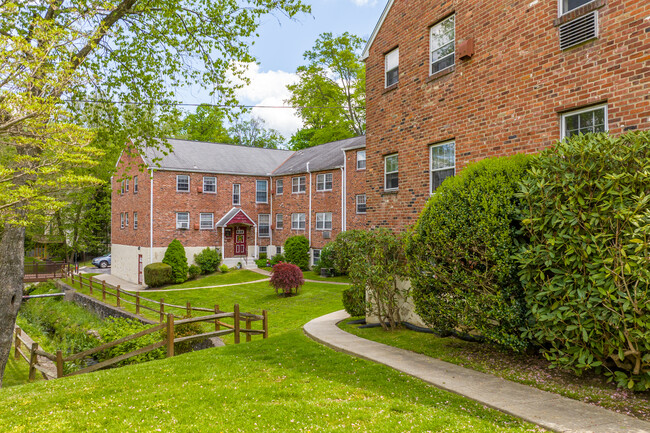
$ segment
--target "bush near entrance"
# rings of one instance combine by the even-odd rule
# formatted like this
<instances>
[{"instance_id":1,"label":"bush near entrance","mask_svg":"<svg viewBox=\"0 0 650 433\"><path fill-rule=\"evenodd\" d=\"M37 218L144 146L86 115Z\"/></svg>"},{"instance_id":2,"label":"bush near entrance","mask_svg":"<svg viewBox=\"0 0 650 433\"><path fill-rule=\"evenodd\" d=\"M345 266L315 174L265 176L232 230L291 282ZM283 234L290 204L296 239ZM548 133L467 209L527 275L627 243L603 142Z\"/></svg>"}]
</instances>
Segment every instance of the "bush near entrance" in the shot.
<instances>
[{"instance_id":1,"label":"bush near entrance","mask_svg":"<svg viewBox=\"0 0 650 433\"><path fill-rule=\"evenodd\" d=\"M144 281L146 285L153 288L162 286L168 284L172 282L172 267L167 264L159 262L155 262L145 266L144 271Z\"/></svg>"},{"instance_id":2,"label":"bush near entrance","mask_svg":"<svg viewBox=\"0 0 650 433\"><path fill-rule=\"evenodd\" d=\"M650 133L646 131L615 137L604 134L575 136L542 153L535 161L521 188L521 198L525 201L523 223L530 242L519 257L528 305L535 323L527 336L536 339L545 349L546 357L557 365L569 367L578 372L590 369L603 369L618 385L637 390L650 390Z\"/></svg>"},{"instance_id":3,"label":"bush near entrance","mask_svg":"<svg viewBox=\"0 0 650 433\"><path fill-rule=\"evenodd\" d=\"M520 329L527 325L527 311L522 288L518 275L518 265L513 256L524 241L518 234L519 199L515 197L519 182L530 163L530 157L517 155L512 157L487 159L465 168L459 175L446 179L431 197L406 242L410 276L416 311L431 328L443 331L457 330L467 334L479 332L482 337L490 342L516 350L523 350L527 345L527 338L522 337Z\"/></svg>"},{"instance_id":4,"label":"bush near entrance","mask_svg":"<svg viewBox=\"0 0 650 433\"><path fill-rule=\"evenodd\" d=\"M284 247L284 254L287 261L297 266L303 270L309 270L309 240L304 236L301 235L289 237L286 241Z\"/></svg>"},{"instance_id":5,"label":"bush near entrance","mask_svg":"<svg viewBox=\"0 0 650 433\"><path fill-rule=\"evenodd\" d=\"M215 272L218 268L221 262L221 257L218 251L214 249L207 247L199 253L194 255L194 261L200 268L202 274L207 274Z\"/></svg>"},{"instance_id":6,"label":"bush near entrance","mask_svg":"<svg viewBox=\"0 0 650 433\"><path fill-rule=\"evenodd\" d=\"M169 244L162 262L168 264L172 269L172 282L177 283L181 283L186 281L188 277L188 263L184 247L179 240L175 239Z\"/></svg>"}]
</instances>

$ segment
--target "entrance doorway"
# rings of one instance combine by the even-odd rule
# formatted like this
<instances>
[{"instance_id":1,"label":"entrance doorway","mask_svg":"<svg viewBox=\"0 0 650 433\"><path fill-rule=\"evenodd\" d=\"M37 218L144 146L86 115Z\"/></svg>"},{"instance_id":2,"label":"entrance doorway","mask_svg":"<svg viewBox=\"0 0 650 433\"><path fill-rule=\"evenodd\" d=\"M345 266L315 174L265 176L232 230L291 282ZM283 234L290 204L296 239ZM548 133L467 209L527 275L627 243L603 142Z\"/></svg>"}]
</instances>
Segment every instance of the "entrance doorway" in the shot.
<instances>
[{"instance_id":1,"label":"entrance doorway","mask_svg":"<svg viewBox=\"0 0 650 433\"><path fill-rule=\"evenodd\" d=\"M138 283L139 285L143 284L143 257L140 253L138 256Z\"/></svg>"},{"instance_id":2,"label":"entrance doorway","mask_svg":"<svg viewBox=\"0 0 650 433\"><path fill-rule=\"evenodd\" d=\"M235 256L247 256L246 228L237 227L235 233L234 252Z\"/></svg>"}]
</instances>

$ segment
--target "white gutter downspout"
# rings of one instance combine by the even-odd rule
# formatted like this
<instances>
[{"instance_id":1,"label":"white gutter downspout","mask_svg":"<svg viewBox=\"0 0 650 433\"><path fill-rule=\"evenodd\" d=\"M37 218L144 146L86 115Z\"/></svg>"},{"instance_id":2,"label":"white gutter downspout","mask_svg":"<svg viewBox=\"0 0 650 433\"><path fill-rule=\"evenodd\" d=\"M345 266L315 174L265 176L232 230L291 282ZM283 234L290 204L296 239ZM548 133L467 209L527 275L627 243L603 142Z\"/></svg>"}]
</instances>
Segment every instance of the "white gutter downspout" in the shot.
<instances>
[{"instance_id":1,"label":"white gutter downspout","mask_svg":"<svg viewBox=\"0 0 650 433\"><path fill-rule=\"evenodd\" d=\"M272 177L269 177L269 187L268 189L270 205L269 224L269 245L273 245L273 231L271 228L273 225L273 186L273 181ZM269 256L270 252L268 248L267 249L267 259Z\"/></svg>"},{"instance_id":2,"label":"white gutter downspout","mask_svg":"<svg viewBox=\"0 0 650 433\"><path fill-rule=\"evenodd\" d=\"M346 209L347 180L346 165L347 160L345 150L342 150L344 155L344 163L341 169L341 177L342 181L341 192L341 203L342 215L341 219L342 223L342 232L346 231L347 220Z\"/></svg>"},{"instance_id":3,"label":"white gutter downspout","mask_svg":"<svg viewBox=\"0 0 650 433\"><path fill-rule=\"evenodd\" d=\"M153 263L153 195L154 184L153 181L153 175L154 171L152 168L150 171L150 259L149 264Z\"/></svg>"},{"instance_id":4,"label":"white gutter downspout","mask_svg":"<svg viewBox=\"0 0 650 433\"><path fill-rule=\"evenodd\" d=\"M307 172L309 175L309 223L308 230L309 228L308 236L310 248L311 248L312 230L311 231L312 223L311 225L312 219L312 180L311 173L309 169L309 162L306 163L306 168Z\"/></svg>"},{"instance_id":5,"label":"white gutter downspout","mask_svg":"<svg viewBox=\"0 0 650 433\"><path fill-rule=\"evenodd\" d=\"M222 236L221 239L221 249L222 263L226 262L225 261L225 227L221 227Z\"/></svg>"}]
</instances>

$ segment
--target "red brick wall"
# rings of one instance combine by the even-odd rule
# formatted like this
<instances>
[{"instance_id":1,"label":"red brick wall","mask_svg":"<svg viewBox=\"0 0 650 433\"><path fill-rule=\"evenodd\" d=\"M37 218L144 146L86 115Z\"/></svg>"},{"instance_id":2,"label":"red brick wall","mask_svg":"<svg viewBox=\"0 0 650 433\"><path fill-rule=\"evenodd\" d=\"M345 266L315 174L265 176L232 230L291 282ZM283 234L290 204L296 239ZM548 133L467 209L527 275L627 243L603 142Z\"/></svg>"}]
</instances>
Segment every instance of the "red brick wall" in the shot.
<instances>
[{"instance_id":1,"label":"red brick wall","mask_svg":"<svg viewBox=\"0 0 650 433\"><path fill-rule=\"evenodd\" d=\"M471 0L436 2L421 0L396 0L377 35L366 61L367 81L367 144L368 226L384 226L401 229L415 222L429 195L429 145L452 139L456 142L456 171L470 163L490 156L536 152L560 139L560 113L597 103L607 102L609 130L617 134L629 129L649 129L650 122L650 1L597 0L604 5L598 11L599 39L563 51L559 49L558 27L553 23L558 18L557 1L506 1L478 2ZM459 43L471 38L475 39L475 53L470 60L461 60L456 56L454 72L434 79L429 79L429 27L455 11L457 55ZM383 193L384 155L399 152L399 193ZM384 54L399 45L399 84L388 92L384 87Z\"/></svg>"},{"instance_id":2,"label":"red brick wall","mask_svg":"<svg viewBox=\"0 0 650 433\"><path fill-rule=\"evenodd\" d=\"M357 152L364 149L359 149L346 152L346 229L351 230L365 229L367 225L367 221L366 214L357 214L356 209L356 195L366 193L366 169L357 170L356 166L357 160Z\"/></svg>"}]
</instances>

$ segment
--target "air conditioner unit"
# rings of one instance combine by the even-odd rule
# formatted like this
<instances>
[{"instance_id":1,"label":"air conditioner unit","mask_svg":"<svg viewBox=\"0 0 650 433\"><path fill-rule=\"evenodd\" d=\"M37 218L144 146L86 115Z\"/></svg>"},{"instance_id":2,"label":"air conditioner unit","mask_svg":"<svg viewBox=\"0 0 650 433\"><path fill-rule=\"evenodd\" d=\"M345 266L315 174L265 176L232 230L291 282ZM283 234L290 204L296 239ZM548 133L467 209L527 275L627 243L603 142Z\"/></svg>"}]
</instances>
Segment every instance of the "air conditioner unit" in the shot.
<instances>
[{"instance_id":1,"label":"air conditioner unit","mask_svg":"<svg viewBox=\"0 0 650 433\"><path fill-rule=\"evenodd\" d=\"M180 222L178 223L177 224L177 229L189 229L189 222Z\"/></svg>"},{"instance_id":2,"label":"air conditioner unit","mask_svg":"<svg viewBox=\"0 0 650 433\"><path fill-rule=\"evenodd\" d=\"M331 232L329 231L323 231L323 238L326 239L330 239L331 237Z\"/></svg>"}]
</instances>

